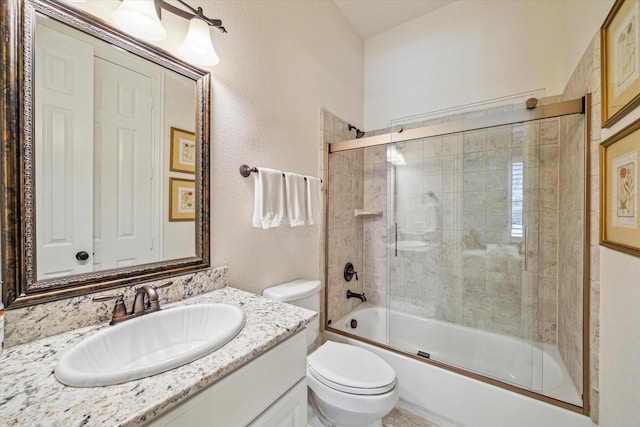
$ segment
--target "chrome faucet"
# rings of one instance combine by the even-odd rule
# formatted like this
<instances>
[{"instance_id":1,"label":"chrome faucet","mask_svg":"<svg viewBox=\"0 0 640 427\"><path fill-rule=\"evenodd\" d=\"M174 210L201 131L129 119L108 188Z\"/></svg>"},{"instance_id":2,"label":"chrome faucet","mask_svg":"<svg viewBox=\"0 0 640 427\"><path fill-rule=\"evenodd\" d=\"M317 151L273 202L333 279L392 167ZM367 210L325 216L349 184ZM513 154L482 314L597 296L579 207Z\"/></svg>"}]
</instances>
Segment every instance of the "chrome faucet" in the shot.
<instances>
[{"instance_id":1,"label":"chrome faucet","mask_svg":"<svg viewBox=\"0 0 640 427\"><path fill-rule=\"evenodd\" d=\"M132 310L127 312L123 293L119 293L112 295L99 296L93 298L93 302L101 302L113 299L117 299L115 305L110 323L111 326L121 322L150 313L161 310L158 296L157 289L166 287L174 283L170 281L159 285L144 285L136 289L136 293ZM148 299L145 305L145 295Z\"/></svg>"}]
</instances>

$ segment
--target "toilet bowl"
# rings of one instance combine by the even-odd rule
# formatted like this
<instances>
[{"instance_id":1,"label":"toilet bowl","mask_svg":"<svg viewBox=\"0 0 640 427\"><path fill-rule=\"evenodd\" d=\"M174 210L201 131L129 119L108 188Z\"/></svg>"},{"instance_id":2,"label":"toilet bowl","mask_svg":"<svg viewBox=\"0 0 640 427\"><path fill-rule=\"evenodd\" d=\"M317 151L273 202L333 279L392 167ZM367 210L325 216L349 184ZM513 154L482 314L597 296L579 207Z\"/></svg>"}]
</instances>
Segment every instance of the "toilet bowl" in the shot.
<instances>
[{"instance_id":1,"label":"toilet bowl","mask_svg":"<svg viewBox=\"0 0 640 427\"><path fill-rule=\"evenodd\" d=\"M395 372L383 359L369 351L356 346L329 341L314 350L314 343L319 331L319 322L316 318L307 328L307 341L309 354L307 358L307 380L309 391L308 425L314 427L377 427L382 426L381 418L393 409L398 400L398 388ZM265 297L289 303L315 311L320 310L320 282L299 279L266 289L263 293Z\"/></svg>"},{"instance_id":2,"label":"toilet bowl","mask_svg":"<svg viewBox=\"0 0 640 427\"><path fill-rule=\"evenodd\" d=\"M369 351L350 345L328 341L307 357L307 377L310 403L322 425L353 426L381 426L381 418L394 407L398 399L398 388L394 370L382 359Z\"/></svg>"}]
</instances>

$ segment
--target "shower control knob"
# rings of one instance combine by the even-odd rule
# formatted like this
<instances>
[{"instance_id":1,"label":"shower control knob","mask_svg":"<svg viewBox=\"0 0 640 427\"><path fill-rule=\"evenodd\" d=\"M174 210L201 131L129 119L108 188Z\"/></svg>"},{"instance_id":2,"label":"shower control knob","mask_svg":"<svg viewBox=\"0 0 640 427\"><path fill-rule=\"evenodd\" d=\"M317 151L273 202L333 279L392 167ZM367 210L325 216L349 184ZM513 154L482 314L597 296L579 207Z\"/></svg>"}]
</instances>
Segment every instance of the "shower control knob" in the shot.
<instances>
[{"instance_id":1,"label":"shower control knob","mask_svg":"<svg viewBox=\"0 0 640 427\"><path fill-rule=\"evenodd\" d=\"M354 271L354 267L352 263L348 262L345 266L344 272L343 274L344 278L347 282L352 280L352 279L354 275L357 281L358 279L357 273L358 272Z\"/></svg>"}]
</instances>

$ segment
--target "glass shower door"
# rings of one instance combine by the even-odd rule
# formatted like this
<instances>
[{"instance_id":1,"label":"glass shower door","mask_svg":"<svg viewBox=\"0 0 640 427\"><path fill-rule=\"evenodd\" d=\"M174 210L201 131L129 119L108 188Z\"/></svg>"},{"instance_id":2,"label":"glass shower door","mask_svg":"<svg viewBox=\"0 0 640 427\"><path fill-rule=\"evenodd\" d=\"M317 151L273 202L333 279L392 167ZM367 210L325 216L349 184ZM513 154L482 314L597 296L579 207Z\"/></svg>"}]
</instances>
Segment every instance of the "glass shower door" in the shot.
<instances>
[{"instance_id":1,"label":"glass shower door","mask_svg":"<svg viewBox=\"0 0 640 427\"><path fill-rule=\"evenodd\" d=\"M404 351L537 392L542 386L541 318L540 313L538 238L541 218L548 219L543 209L553 210L544 195L553 193L553 189L542 189L540 173L540 122L529 122L390 144L387 149L389 198L388 233L388 315L389 345Z\"/></svg>"}]
</instances>

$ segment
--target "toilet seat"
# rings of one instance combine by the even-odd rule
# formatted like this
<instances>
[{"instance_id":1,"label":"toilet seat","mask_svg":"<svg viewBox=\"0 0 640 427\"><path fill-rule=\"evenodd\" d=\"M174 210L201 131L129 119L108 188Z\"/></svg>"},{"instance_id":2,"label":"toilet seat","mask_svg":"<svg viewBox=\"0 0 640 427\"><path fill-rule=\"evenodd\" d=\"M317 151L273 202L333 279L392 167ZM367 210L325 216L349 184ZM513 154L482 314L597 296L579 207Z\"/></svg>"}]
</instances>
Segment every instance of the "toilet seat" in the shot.
<instances>
[{"instance_id":1,"label":"toilet seat","mask_svg":"<svg viewBox=\"0 0 640 427\"><path fill-rule=\"evenodd\" d=\"M328 341L308 357L308 372L321 383L331 388L342 392L359 395L377 395L389 392L396 386L396 377L395 372L383 359L369 351L356 346Z\"/></svg>"}]
</instances>

